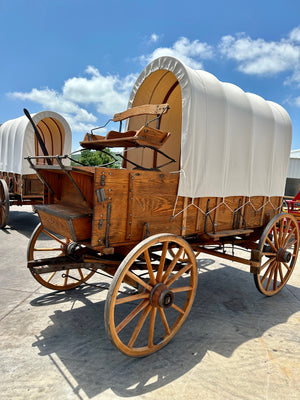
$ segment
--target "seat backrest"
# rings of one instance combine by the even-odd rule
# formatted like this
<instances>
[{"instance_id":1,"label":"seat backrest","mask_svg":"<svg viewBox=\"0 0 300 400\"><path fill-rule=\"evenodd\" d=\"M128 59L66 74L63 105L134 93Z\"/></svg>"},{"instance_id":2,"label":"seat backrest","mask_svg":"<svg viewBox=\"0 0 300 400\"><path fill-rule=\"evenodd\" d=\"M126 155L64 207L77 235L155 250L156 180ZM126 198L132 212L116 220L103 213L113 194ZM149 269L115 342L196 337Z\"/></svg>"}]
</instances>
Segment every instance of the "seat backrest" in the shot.
<instances>
[{"instance_id":1,"label":"seat backrest","mask_svg":"<svg viewBox=\"0 0 300 400\"><path fill-rule=\"evenodd\" d=\"M112 121L117 122L134 116L145 115L155 115L159 116L166 112L169 108L169 106L166 102L166 104L157 104L159 105L152 104L148 104L134 107L127 110L123 112L115 114Z\"/></svg>"}]
</instances>

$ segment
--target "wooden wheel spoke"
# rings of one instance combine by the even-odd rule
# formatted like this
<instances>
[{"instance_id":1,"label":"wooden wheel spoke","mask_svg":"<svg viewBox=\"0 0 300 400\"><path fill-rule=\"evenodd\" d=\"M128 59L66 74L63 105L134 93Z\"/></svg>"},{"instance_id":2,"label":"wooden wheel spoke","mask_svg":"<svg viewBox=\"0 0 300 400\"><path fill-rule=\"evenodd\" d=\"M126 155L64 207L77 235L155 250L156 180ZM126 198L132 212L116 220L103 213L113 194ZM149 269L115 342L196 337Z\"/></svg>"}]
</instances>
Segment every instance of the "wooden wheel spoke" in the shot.
<instances>
[{"instance_id":1,"label":"wooden wheel spoke","mask_svg":"<svg viewBox=\"0 0 300 400\"><path fill-rule=\"evenodd\" d=\"M280 246L279 244L277 230L276 224L274 224L273 227L273 235L275 246L278 250Z\"/></svg>"},{"instance_id":2,"label":"wooden wheel spoke","mask_svg":"<svg viewBox=\"0 0 300 400\"><path fill-rule=\"evenodd\" d=\"M273 290L276 290L277 286L277 281L278 269L278 265L280 265L280 263L276 263L276 265L274 269L274 272L273 277L274 275L273 282Z\"/></svg>"},{"instance_id":3,"label":"wooden wheel spoke","mask_svg":"<svg viewBox=\"0 0 300 400\"><path fill-rule=\"evenodd\" d=\"M184 250L183 247L181 247L176 254L164 274L162 280L163 283L166 283L167 280L181 256Z\"/></svg>"},{"instance_id":4,"label":"wooden wheel spoke","mask_svg":"<svg viewBox=\"0 0 300 400\"><path fill-rule=\"evenodd\" d=\"M56 273L56 271L52 272L52 273L48 278L46 281L48 282L46 283L50 283L51 279L52 280Z\"/></svg>"},{"instance_id":5,"label":"wooden wheel spoke","mask_svg":"<svg viewBox=\"0 0 300 400\"><path fill-rule=\"evenodd\" d=\"M32 250L39 252L37 251L44 252L58 251L62 251L62 249L60 248L36 248L36 247Z\"/></svg>"},{"instance_id":6,"label":"wooden wheel spoke","mask_svg":"<svg viewBox=\"0 0 300 400\"><path fill-rule=\"evenodd\" d=\"M155 322L156 318L157 308L153 307L152 307L150 315L150 321L149 332L148 341L148 345L150 348L153 347L154 330L155 326Z\"/></svg>"},{"instance_id":7,"label":"wooden wheel spoke","mask_svg":"<svg viewBox=\"0 0 300 400\"><path fill-rule=\"evenodd\" d=\"M69 269L67 269L65 275L64 282L64 286L67 286L68 277L69 271Z\"/></svg>"},{"instance_id":8,"label":"wooden wheel spoke","mask_svg":"<svg viewBox=\"0 0 300 400\"><path fill-rule=\"evenodd\" d=\"M172 292L174 293L178 293L188 291L192 291L193 289L193 287L191 286L186 286L184 287L180 287L172 288Z\"/></svg>"},{"instance_id":9,"label":"wooden wheel spoke","mask_svg":"<svg viewBox=\"0 0 300 400\"><path fill-rule=\"evenodd\" d=\"M282 269L281 262L279 265L279 269L278 267L281 282L284 282L284 279Z\"/></svg>"},{"instance_id":10,"label":"wooden wheel spoke","mask_svg":"<svg viewBox=\"0 0 300 400\"><path fill-rule=\"evenodd\" d=\"M175 304L173 302L172 307L172 308L176 310L178 312L183 315L185 312L184 310L183 310Z\"/></svg>"},{"instance_id":11,"label":"wooden wheel spoke","mask_svg":"<svg viewBox=\"0 0 300 400\"><path fill-rule=\"evenodd\" d=\"M128 343L128 347L131 348L132 348L142 328L149 313L152 307L149 303L148 306L144 309L142 314L136 326L130 339Z\"/></svg>"},{"instance_id":12,"label":"wooden wheel spoke","mask_svg":"<svg viewBox=\"0 0 300 400\"><path fill-rule=\"evenodd\" d=\"M161 257L160 262L157 273L156 280L159 284L161 282L164 268L166 257L168 249L169 242L165 241L163 245L162 253Z\"/></svg>"},{"instance_id":13,"label":"wooden wheel spoke","mask_svg":"<svg viewBox=\"0 0 300 400\"><path fill-rule=\"evenodd\" d=\"M60 243L64 246L66 245L66 242L65 242L57 237L57 236L49 232L48 230L44 229L43 228L42 232L50 237Z\"/></svg>"},{"instance_id":14,"label":"wooden wheel spoke","mask_svg":"<svg viewBox=\"0 0 300 400\"><path fill-rule=\"evenodd\" d=\"M288 235L290 230L290 226L292 221L291 219L288 219L286 226L284 228L282 239L284 242L286 235Z\"/></svg>"},{"instance_id":15,"label":"wooden wheel spoke","mask_svg":"<svg viewBox=\"0 0 300 400\"><path fill-rule=\"evenodd\" d=\"M79 268L78 271L80 275L81 279L84 279L84 276L82 272L81 268Z\"/></svg>"},{"instance_id":16,"label":"wooden wheel spoke","mask_svg":"<svg viewBox=\"0 0 300 400\"><path fill-rule=\"evenodd\" d=\"M149 275L151 285L154 286L155 286L156 282L156 280L154 275L152 266L150 258L148 249L147 248L144 252L144 254L146 262Z\"/></svg>"},{"instance_id":17,"label":"wooden wheel spoke","mask_svg":"<svg viewBox=\"0 0 300 400\"><path fill-rule=\"evenodd\" d=\"M166 332L168 336L171 332L166 318L164 310L160 307L158 307L158 310L163 324Z\"/></svg>"},{"instance_id":18,"label":"wooden wheel spoke","mask_svg":"<svg viewBox=\"0 0 300 400\"><path fill-rule=\"evenodd\" d=\"M116 305L122 304L138 300L147 299L145 298L149 299L149 293L142 293L138 294L132 295L124 297L123 297L116 299Z\"/></svg>"},{"instance_id":19,"label":"wooden wheel spoke","mask_svg":"<svg viewBox=\"0 0 300 400\"><path fill-rule=\"evenodd\" d=\"M272 252L265 252L267 253L262 253L263 256L270 257L276 257L276 253Z\"/></svg>"},{"instance_id":20,"label":"wooden wheel spoke","mask_svg":"<svg viewBox=\"0 0 300 400\"><path fill-rule=\"evenodd\" d=\"M152 288L152 287L145 282L139 277L133 273L129 270L128 269L127 274L130 278L136 282L141 285L150 292L151 292Z\"/></svg>"},{"instance_id":21,"label":"wooden wheel spoke","mask_svg":"<svg viewBox=\"0 0 300 400\"><path fill-rule=\"evenodd\" d=\"M266 240L268 243L273 249L276 254L278 249L274 246L274 244L270 239L267 235Z\"/></svg>"},{"instance_id":22,"label":"wooden wheel spoke","mask_svg":"<svg viewBox=\"0 0 300 400\"><path fill-rule=\"evenodd\" d=\"M282 243L283 235L284 223L284 219L281 219L280 223L279 236L279 242Z\"/></svg>"},{"instance_id":23,"label":"wooden wheel spoke","mask_svg":"<svg viewBox=\"0 0 300 400\"><path fill-rule=\"evenodd\" d=\"M262 271L265 267L266 268L273 260L274 262L274 257L273 259L271 258L269 259L262 265L260 270Z\"/></svg>"},{"instance_id":24,"label":"wooden wheel spoke","mask_svg":"<svg viewBox=\"0 0 300 400\"><path fill-rule=\"evenodd\" d=\"M181 276L186 272L192 267L192 263L190 263L188 264L180 270L167 281L166 284L169 287Z\"/></svg>"},{"instance_id":25,"label":"wooden wheel spoke","mask_svg":"<svg viewBox=\"0 0 300 400\"><path fill-rule=\"evenodd\" d=\"M284 248L286 250L290 248L295 244L297 243L297 240L295 239L293 240L288 243L287 244Z\"/></svg>"},{"instance_id":26,"label":"wooden wheel spoke","mask_svg":"<svg viewBox=\"0 0 300 400\"><path fill-rule=\"evenodd\" d=\"M288 271L289 271L293 268L291 267L287 264L287 263L283 262L284 267L285 266Z\"/></svg>"},{"instance_id":27,"label":"wooden wheel spoke","mask_svg":"<svg viewBox=\"0 0 300 400\"><path fill-rule=\"evenodd\" d=\"M272 271L274 264L276 261L273 260L272 262L267 269L264 274L262 278L261 277L261 281L263 284L265 280L271 271Z\"/></svg>"},{"instance_id":28,"label":"wooden wheel spoke","mask_svg":"<svg viewBox=\"0 0 300 400\"><path fill-rule=\"evenodd\" d=\"M283 243L283 246L281 247L286 247L288 244L290 239L295 232L297 228L296 226L292 229L291 229Z\"/></svg>"},{"instance_id":29,"label":"wooden wheel spoke","mask_svg":"<svg viewBox=\"0 0 300 400\"><path fill-rule=\"evenodd\" d=\"M128 323L132 321L133 319L134 318L149 305L149 300L144 299L137 307L136 307L132 310L130 314L129 314L120 322L116 328L116 332L119 333L124 327L128 325Z\"/></svg>"},{"instance_id":30,"label":"wooden wheel spoke","mask_svg":"<svg viewBox=\"0 0 300 400\"><path fill-rule=\"evenodd\" d=\"M274 275L275 270L276 262L274 262L274 265L273 265L269 275L266 287L266 290L269 290L273 275Z\"/></svg>"}]
</instances>

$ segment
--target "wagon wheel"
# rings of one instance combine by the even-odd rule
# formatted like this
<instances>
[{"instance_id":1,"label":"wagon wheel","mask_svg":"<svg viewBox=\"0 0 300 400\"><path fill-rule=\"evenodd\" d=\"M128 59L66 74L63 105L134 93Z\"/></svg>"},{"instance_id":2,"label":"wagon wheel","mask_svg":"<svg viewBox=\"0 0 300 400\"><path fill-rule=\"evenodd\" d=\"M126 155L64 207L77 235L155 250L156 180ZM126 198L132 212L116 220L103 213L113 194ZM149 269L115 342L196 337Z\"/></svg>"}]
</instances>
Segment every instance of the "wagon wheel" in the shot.
<instances>
[{"instance_id":1,"label":"wagon wheel","mask_svg":"<svg viewBox=\"0 0 300 400\"><path fill-rule=\"evenodd\" d=\"M27 260L30 261L37 259L62 256L66 254L66 248L72 241L69 239L56 234L54 234L45 229L40 223L34 231L30 239L27 251ZM73 289L89 279L95 272L95 270L89 271L86 275L81 267L77 269L73 269L61 271L49 272L50 273L36 274L31 268L30 270L34 278L42 285L50 289L57 290L66 290ZM76 279L72 279L73 276Z\"/></svg>"},{"instance_id":2,"label":"wagon wheel","mask_svg":"<svg viewBox=\"0 0 300 400\"><path fill-rule=\"evenodd\" d=\"M268 296L271 296L279 292L287 282L291 275L295 266L297 258L299 246L299 231L297 221L291 214L281 213L273 218L266 227L262 235L258 244L258 250L262 253L261 262L261 267L259 272L254 274L254 279L256 286L260 292Z\"/></svg>"},{"instance_id":3,"label":"wagon wheel","mask_svg":"<svg viewBox=\"0 0 300 400\"><path fill-rule=\"evenodd\" d=\"M4 179L0 179L0 229L4 228L7 224L9 215L9 194L8 190L7 185Z\"/></svg>"},{"instance_id":4,"label":"wagon wheel","mask_svg":"<svg viewBox=\"0 0 300 400\"><path fill-rule=\"evenodd\" d=\"M105 306L105 325L107 334L115 346L124 353L130 356L146 356L156 351L169 342L179 329L186 318L193 303L197 285L197 269L196 260L192 249L184 239L171 234L159 234L147 238L130 251L118 268L109 289ZM174 257L168 250L173 249Z\"/></svg>"}]
</instances>

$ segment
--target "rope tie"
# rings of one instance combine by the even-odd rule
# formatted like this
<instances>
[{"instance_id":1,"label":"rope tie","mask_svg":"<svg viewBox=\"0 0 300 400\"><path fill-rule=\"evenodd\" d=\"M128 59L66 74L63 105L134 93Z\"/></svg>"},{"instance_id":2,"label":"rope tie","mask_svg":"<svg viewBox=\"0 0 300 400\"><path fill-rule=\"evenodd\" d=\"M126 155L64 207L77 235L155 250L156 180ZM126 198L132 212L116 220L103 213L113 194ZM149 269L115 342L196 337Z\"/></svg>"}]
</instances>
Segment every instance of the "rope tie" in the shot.
<instances>
[{"instance_id":1,"label":"rope tie","mask_svg":"<svg viewBox=\"0 0 300 400\"><path fill-rule=\"evenodd\" d=\"M251 197L249 196L247 201L239 207L237 209L233 210L226 202L226 198L222 198L222 202L217 205L213 208L207 212L202 210L199 206L195 204L194 200L196 199L192 198L192 202L186 206L180 211L175 214L179 197L183 197L177 195L176 198L171 219L172 220L181 214L190 207L192 206L199 210L203 215L207 216L211 213L212 213L216 210L221 206L223 205L228 208L231 212L233 214L239 211L249 204L255 212L257 212L264 208L266 205L271 204L272 207L274 211L281 209L282 205L282 203L277 207L273 204L269 196L262 206L258 207L260 208L255 208L255 207L251 200Z\"/></svg>"}]
</instances>

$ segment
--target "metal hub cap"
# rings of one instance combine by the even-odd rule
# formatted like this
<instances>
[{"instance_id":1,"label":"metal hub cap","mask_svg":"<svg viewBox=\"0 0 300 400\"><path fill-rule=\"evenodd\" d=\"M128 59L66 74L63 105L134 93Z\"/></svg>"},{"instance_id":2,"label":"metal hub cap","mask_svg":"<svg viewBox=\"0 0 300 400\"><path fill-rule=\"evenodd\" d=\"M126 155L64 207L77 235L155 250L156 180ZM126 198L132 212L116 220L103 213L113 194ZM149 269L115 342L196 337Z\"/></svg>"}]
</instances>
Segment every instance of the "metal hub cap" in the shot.
<instances>
[{"instance_id":1,"label":"metal hub cap","mask_svg":"<svg viewBox=\"0 0 300 400\"><path fill-rule=\"evenodd\" d=\"M277 253L276 256L276 260L280 262L284 262L288 263L291 259L291 253L282 248L280 248Z\"/></svg>"},{"instance_id":2,"label":"metal hub cap","mask_svg":"<svg viewBox=\"0 0 300 400\"><path fill-rule=\"evenodd\" d=\"M167 308L171 307L174 301L174 295L172 291L164 284L162 283L158 283L158 284L154 286L150 294L150 302L153 307L158 307Z\"/></svg>"}]
</instances>

